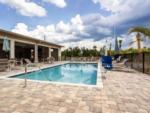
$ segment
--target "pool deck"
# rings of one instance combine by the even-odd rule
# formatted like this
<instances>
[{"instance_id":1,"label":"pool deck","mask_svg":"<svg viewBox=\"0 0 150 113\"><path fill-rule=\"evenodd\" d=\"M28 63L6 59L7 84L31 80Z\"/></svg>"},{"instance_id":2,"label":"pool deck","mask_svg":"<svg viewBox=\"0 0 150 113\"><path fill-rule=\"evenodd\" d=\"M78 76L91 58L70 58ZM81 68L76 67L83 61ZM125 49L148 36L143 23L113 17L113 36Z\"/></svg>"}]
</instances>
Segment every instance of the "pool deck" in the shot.
<instances>
[{"instance_id":1,"label":"pool deck","mask_svg":"<svg viewBox=\"0 0 150 113\"><path fill-rule=\"evenodd\" d=\"M111 71L106 72L106 73L102 70L103 79L102 80L103 84L103 88L90 87L74 86L69 85L51 84L45 84L29 81L27 87L23 89L24 81L19 81L0 78L0 113L150 113L150 76L145 74L140 73L131 69L123 68L124 69L119 69ZM10 73L3 73L3 76L8 74ZM2 73L0 73L0 76L2 76Z\"/></svg>"}]
</instances>

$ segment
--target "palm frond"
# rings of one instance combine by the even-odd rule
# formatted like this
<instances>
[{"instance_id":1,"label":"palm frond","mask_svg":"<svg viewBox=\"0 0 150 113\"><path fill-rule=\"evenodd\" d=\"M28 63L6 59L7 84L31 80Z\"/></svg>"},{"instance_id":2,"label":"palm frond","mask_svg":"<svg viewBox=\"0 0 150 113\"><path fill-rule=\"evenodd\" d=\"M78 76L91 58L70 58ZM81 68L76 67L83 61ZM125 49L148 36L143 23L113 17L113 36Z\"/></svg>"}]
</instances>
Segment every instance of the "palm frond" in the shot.
<instances>
[{"instance_id":1,"label":"palm frond","mask_svg":"<svg viewBox=\"0 0 150 113\"><path fill-rule=\"evenodd\" d=\"M134 27L128 30L130 31L128 33L130 34L134 32L142 33L144 35L150 37L150 28L138 27Z\"/></svg>"},{"instance_id":2,"label":"palm frond","mask_svg":"<svg viewBox=\"0 0 150 113\"><path fill-rule=\"evenodd\" d=\"M137 41L133 41L129 43L130 46Z\"/></svg>"}]
</instances>

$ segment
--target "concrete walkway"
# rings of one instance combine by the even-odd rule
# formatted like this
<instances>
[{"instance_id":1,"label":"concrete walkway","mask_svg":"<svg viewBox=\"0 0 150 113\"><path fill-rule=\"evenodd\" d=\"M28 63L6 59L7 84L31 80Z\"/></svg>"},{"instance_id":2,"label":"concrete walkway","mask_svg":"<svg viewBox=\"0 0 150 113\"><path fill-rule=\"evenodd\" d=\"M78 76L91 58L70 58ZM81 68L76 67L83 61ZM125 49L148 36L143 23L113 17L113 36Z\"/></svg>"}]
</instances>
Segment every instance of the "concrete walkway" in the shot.
<instances>
[{"instance_id":1,"label":"concrete walkway","mask_svg":"<svg viewBox=\"0 0 150 113\"><path fill-rule=\"evenodd\" d=\"M126 71L116 70L118 71L111 71L107 72L103 78L103 82L104 88L102 89L87 87L71 86L63 85L45 84L32 82L28 82L27 88L22 88L23 84L23 81L8 80L0 79L0 113L150 113L150 76L137 72L131 70L130 72Z\"/></svg>"}]
</instances>

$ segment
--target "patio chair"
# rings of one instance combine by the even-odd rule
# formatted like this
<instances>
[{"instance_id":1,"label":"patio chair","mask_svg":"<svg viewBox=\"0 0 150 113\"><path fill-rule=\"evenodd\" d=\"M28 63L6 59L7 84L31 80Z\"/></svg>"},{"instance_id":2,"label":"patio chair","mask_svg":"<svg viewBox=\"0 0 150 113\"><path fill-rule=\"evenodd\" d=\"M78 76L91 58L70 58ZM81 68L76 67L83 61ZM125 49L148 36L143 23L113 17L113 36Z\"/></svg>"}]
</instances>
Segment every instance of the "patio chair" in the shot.
<instances>
[{"instance_id":1,"label":"patio chair","mask_svg":"<svg viewBox=\"0 0 150 113\"><path fill-rule=\"evenodd\" d=\"M86 57L83 57L83 60L81 61L86 62Z\"/></svg>"},{"instance_id":2,"label":"patio chair","mask_svg":"<svg viewBox=\"0 0 150 113\"><path fill-rule=\"evenodd\" d=\"M23 59L22 58L20 59L16 59L16 65L21 65L22 67L23 63Z\"/></svg>"},{"instance_id":3,"label":"patio chair","mask_svg":"<svg viewBox=\"0 0 150 113\"><path fill-rule=\"evenodd\" d=\"M91 60L91 61L95 61L94 57L92 55Z\"/></svg>"},{"instance_id":4,"label":"patio chair","mask_svg":"<svg viewBox=\"0 0 150 113\"><path fill-rule=\"evenodd\" d=\"M102 65L105 69L110 70L113 68L112 61L112 57L110 56L103 56L101 60L102 60Z\"/></svg>"},{"instance_id":5,"label":"patio chair","mask_svg":"<svg viewBox=\"0 0 150 113\"><path fill-rule=\"evenodd\" d=\"M122 62L115 64L114 62L114 65L121 66L126 66L126 63L130 60L126 59L123 59Z\"/></svg>"},{"instance_id":6,"label":"patio chair","mask_svg":"<svg viewBox=\"0 0 150 113\"><path fill-rule=\"evenodd\" d=\"M8 59L0 59L0 71L6 71L9 67L9 63Z\"/></svg>"},{"instance_id":7,"label":"patio chair","mask_svg":"<svg viewBox=\"0 0 150 113\"><path fill-rule=\"evenodd\" d=\"M20 60L14 59L10 59L8 60L9 64L9 68L10 72L12 70L19 70L21 68L19 67L23 65L23 60L22 59Z\"/></svg>"},{"instance_id":8,"label":"patio chair","mask_svg":"<svg viewBox=\"0 0 150 113\"><path fill-rule=\"evenodd\" d=\"M54 63L55 59L54 57L49 57L48 56L47 61L46 63L50 63L50 64Z\"/></svg>"},{"instance_id":9,"label":"patio chair","mask_svg":"<svg viewBox=\"0 0 150 113\"><path fill-rule=\"evenodd\" d=\"M122 57L120 55L116 60L117 64L118 63L120 62Z\"/></svg>"},{"instance_id":10,"label":"patio chair","mask_svg":"<svg viewBox=\"0 0 150 113\"><path fill-rule=\"evenodd\" d=\"M24 60L28 66L31 66L35 67L39 64L36 63L33 63L28 59L24 59Z\"/></svg>"},{"instance_id":11,"label":"patio chair","mask_svg":"<svg viewBox=\"0 0 150 113\"><path fill-rule=\"evenodd\" d=\"M86 59L89 63L90 59L88 56Z\"/></svg>"}]
</instances>

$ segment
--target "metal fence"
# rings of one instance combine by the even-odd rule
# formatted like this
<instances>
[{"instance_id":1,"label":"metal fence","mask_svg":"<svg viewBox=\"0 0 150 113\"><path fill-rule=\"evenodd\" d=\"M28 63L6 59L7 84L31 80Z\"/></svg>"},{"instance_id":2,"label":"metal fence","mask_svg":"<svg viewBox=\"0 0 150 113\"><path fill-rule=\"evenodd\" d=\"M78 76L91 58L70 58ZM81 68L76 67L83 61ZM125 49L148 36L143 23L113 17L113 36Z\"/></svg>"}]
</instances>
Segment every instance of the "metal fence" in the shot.
<instances>
[{"instance_id":1,"label":"metal fence","mask_svg":"<svg viewBox=\"0 0 150 113\"><path fill-rule=\"evenodd\" d=\"M130 60L128 62L127 65L134 69L139 71L150 75L150 53L131 53L133 54L129 54L121 55L124 57Z\"/></svg>"}]
</instances>

